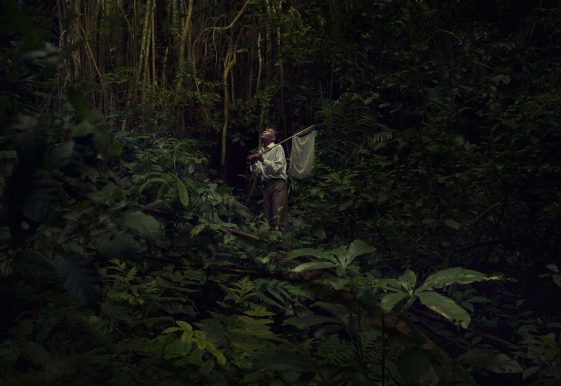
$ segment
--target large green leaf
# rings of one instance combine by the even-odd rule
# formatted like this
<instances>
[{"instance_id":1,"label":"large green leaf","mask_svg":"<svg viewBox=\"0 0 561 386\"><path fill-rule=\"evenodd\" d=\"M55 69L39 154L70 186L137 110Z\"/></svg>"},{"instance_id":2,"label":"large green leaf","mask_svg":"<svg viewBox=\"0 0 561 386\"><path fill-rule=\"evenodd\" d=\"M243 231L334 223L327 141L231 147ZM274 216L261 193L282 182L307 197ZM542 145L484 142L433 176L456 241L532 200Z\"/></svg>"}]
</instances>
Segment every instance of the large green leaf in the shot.
<instances>
[{"instance_id":1,"label":"large green leaf","mask_svg":"<svg viewBox=\"0 0 561 386\"><path fill-rule=\"evenodd\" d=\"M334 268L338 266L334 263L330 262L306 262L308 263L304 263L297 266L292 269L293 272L300 272L310 270L321 269Z\"/></svg>"},{"instance_id":2,"label":"large green leaf","mask_svg":"<svg viewBox=\"0 0 561 386\"><path fill-rule=\"evenodd\" d=\"M178 194L181 202L184 207L188 207L189 203L189 197L186 186L185 185L183 181L178 177L176 179L177 182Z\"/></svg>"},{"instance_id":3,"label":"large green leaf","mask_svg":"<svg viewBox=\"0 0 561 386\"><path fill-rule=\"evenodd\" d=\"M88 135L94 135L100 139L99 135L106 132L105 124L105 120L103 114L99 111L93 110L89 111L73 129L71 134L73 138L77 138L84 137Z\"/></svg>"},{"instance_id":4,"label":"large green leaf","mask_svg":"<svg viewBox=\"0 0 561 386\"><path fill-rule=\"evenodd\" d=\"M357 256L364 254L371 253L375 252L375 247L368 244L361 240L357 239L350 244L346 254L346 260L349 265Z\"/></svg>"},{"instance_id":5,"label":"large green leaf","mask_svg":"<svg viewBox=\"0 0 561 386\"><path fill-rule=\"evenodd\" d=\"M307 256L311 256L321 258L326 258L329 254L326 252L318 249L308 248L301 248L303 249L298 249L294 250L287 254L286 258L289 259L293 259L298 257Z\"/></svg>"},{"instance_id":6,"label":"large green leaf","mask_svg":"<svg viewBox=\"0 0 561 386\"><path fill-rule=\"evenodd\" d=\"M398 292L402 291L402 284L398 280L393 278L388 278L390 279L376 279L374 283L374 287L376 288L380 288L389 291Z\"/></svg>"},{"instance_id":7,"label":"large green leaf","mask_svg":"<svg viewBox=\"0 0 561 386\"><path fill-rule=\"evenodd\" d=\"M83 163L85 158L92 158L94 155L94 150L90 145L81 143L80 140L74 141L73 139L58 146L51 151L47 158L47 164L50 169L61 169L65 172L74 171L84 172Z\"/></svg>"},{"instance_id":8,"label":"large green leaf","mask_svg":"<svg viewBox=\"0 0 561 386\"><path fill-rule=\"evenodd\" d=\"M54 261L54 265L59 281L64 289L76 300L81 304L86 305L95 310L99 309L99 302L100 296L99 285L101 282L97 269L83 256L76 253L68 253L61 256L57 256Z\"/></svg>"},{"instance_id":9,"label":"large green leaf","mask_svg":"<svg viewBox=\"0 0 561 386\"><path fill-rule=\"evenodd\" d=\"M94 135L96 132L96 127L91 122L86 119L82 121L73 128L71 134L73 138L80 138L85 137L89 135Z\"/></svg>"},{"instance_id":10,"label":"large green leaf","mask_svg":"<svg viewBox=\"0 0 561 386\"><path fill-rule=\"evenodd\" d=\"M417 279L415 273L410 270L406 270L403 275L401 275L398 279L401 284L408 290L410 290L415 286Z\"/></svg>"},{"instance_id":11,"label":"large green leaf","mask_svg":"<svg viewBox=\"0 0 561 386\"><path fill-rule=\"evenodd\" d=\"M448 218L444 221L445 225L455 230L459 230L460 229L460 225L457 221Z\"/></svg>"},{"instance_id":12,"label":"large green leaf","mask_svg":"<svg viewBox=\"0 0 561 386\"><path fill-rule=\"evenodd\" d=\"M112 133L108 131L105 125L105 120L103 114L96 110L94 110L87 113L81 121L73 129L71 134L73 138L78 138L85 137L89 135L93 135L97 138L99 154L105 159L109 159L120 156L122 153L122 147L119 141L114 137Z\"/></svg>"},{"instance_id":13,"label":"large green leaf","mask_svg":"<svg viewBox=\"0 0 561 386\"><path fill-rule=\"evenodd\" d=\"M422 290L428 290L436 288L442 288L451 284L457 283L458 284L467 284L487 280L499 280L500 278L496 276L488 276L485 274L480 272L459 267L453 267L436 272L428 277L420 288Z\"/></svg>"},{"instance_id":14,"label":"large green leaf","mask_svg":"<svg viewBox=\"0 0 561 386\"><path fill-rule=\"evenodd\" d=\"M101 189L88 194L87 197L91 200L97 203L101 203L110 206L117 200L121 199L123 195L123 192L121 188L112 183L109 183Z\"/></svg>"},{"instance_id":15,"label":"large green leaf","mask_svg":"<svg viewBox=\"0 0 561 386\"><path fill-rule=\"evenodd\" d=\"M381 302L381 306L384 312L390 312L398 302L405 298L408 295L405 293L388 293L382 298Z\"/></svg>"},{"instance_id":16,"label":"large green leaf","mask_svg":"<svg viewBox=\"0 0 561 386\"><path fill-rule=\"evenodd\" d=\"M105 160L117 157L121 155L123 150L121 145L110 132L105 129L97 130L97 136L99 143L98 149L100 154L102 155Z\"/></svg>"},{"instance_id":17,"label":"large green leaf","mask_svg":"<svg viewBox=\"0 0 561 386\"><path fill-rule=\"evenodd\" d=\"M123 224L128 228L137 234L149 240L155 240L159 239L162 235L162 226L159 221L155 219L155 218L140 211L134 211L126 214L123 219Z\"/></svg>"},{"instance_id":18,"label":"large green leaf","mask_svg":"<svg viewBox=\"0 0 561 386\"><path fill-rule=\"evenodd\" d=\"M52 150L47 160L50 168L56 169L63 168L72 165L75 161L80 159L80 153L76 151L76 146L75 142L71 140L59 146Z\"/></svg>"},{"instance_id":19,"label":"large green leaf","mask_svg":"<svg viewBox=\"0 0 561 386\"><path fill-rule=\"evenodd\" d=\"M67 90L67 100L73 108L76 118L80 121L84 119L88 113L88 108L86 98L82 94L82 93L75 88L69 87Z\"/></svg>"},{"instance_id":20,"label":"large green leaf","mask_svg":"<svg viewBox=\"0 0 561 386\"><path fill-rule=\"evenodd\" d=\"M138 262L142 259L142 251L141 247L134 239L131 235L125 234L119 234L101 238L97 243L96 248L100 254L104 255L107 259L115 258L122 260L128 260Z\"/></svg>"},{"instance_id":21,"label":"large green leaf","mask_svg":"<svg viewBox=\"0 0 561 386\"><path fill-rule=\"evenodd\" d=\"M424 305L433 311L441 315L452 322L459 325L464 328L468 327L471 320L470 316L463 308L458 305L451 299L431 291L425 292L417 292L416 294Z\"/></svg>"},{"instance_id":22,"label":"large green leaf","mask_svg":"<svg viewBox=\"0 0 561 386\"><path fill-rule=\"evenodd\" d=\"M521 373L523 370L519 363L505 354L490 349L478 348L470 350L459 357L459 361L463 364L472 367L483 368L499 374L514 373Z\"/></svg>"}]
</instances>

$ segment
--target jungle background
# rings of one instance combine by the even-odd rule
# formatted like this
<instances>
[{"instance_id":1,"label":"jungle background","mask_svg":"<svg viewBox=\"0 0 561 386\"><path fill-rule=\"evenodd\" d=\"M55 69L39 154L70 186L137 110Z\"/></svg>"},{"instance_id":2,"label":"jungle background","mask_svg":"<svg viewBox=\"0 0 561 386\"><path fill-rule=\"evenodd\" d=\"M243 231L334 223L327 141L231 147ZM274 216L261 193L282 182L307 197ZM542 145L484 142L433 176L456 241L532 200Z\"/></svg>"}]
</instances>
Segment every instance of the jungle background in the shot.
<instances>
[{"instance_id":1,"label":"jungle background","mask_svg":"<svg viewBox=\"0 0 561 386\"><path fill-rule=\"evenodd\" d=\"M25 1L1 0L0 5L0 190L2 195L0 225L0 378L5 385L129 385L557 385L561 383L560 257L561 243L561 5L554 0L231 0L77 0ZM259 190L252 191L245 157L257 146L259 129L273 125L284 139L312 123L318 131L314 177L290 181L290 231L272 230L260 215Z\"/></svg>"}]
</instances>

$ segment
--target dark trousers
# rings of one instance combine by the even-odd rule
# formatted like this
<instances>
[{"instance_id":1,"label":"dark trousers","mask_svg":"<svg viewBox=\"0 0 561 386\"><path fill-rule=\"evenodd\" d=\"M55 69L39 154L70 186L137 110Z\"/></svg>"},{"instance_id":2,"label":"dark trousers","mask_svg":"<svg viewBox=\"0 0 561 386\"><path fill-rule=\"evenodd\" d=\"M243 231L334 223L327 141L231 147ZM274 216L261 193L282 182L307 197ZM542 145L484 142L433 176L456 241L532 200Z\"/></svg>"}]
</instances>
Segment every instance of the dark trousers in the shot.
<instances>
[{"instance_id":1,"label":"dark trousers","mask_svg":"<svg viewBox=\"0 0 561 386\"><path fill-rule=\"evenodd\" d=\"M279 179L275 179L265 183L265 186L263 192L264 212L267 219L271 225L284 230L288 230L288 195L286 181Z\"/></svg>"}]
</instances>

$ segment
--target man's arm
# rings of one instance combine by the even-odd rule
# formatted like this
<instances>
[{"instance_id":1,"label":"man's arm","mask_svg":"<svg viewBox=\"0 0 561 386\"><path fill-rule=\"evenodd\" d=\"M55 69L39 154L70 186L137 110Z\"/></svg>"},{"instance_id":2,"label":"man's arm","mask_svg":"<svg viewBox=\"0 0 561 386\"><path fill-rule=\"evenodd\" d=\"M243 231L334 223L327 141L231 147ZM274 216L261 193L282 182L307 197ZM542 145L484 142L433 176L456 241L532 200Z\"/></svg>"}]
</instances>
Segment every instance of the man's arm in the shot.
<instances>
[{"instance_id":1,"label":"man's arm","mask_svg":"<svg viewBox=\"0 0 561 386\"><path fill-rule=\"evenodd\" d=\"M264 157L262 162L257 161L256 165L260 163L263 171L270 175L279 175L286 166L286 160L284 151L283 146L279 145L269 151L271 153Z\"/></svg>"}]
</instances>

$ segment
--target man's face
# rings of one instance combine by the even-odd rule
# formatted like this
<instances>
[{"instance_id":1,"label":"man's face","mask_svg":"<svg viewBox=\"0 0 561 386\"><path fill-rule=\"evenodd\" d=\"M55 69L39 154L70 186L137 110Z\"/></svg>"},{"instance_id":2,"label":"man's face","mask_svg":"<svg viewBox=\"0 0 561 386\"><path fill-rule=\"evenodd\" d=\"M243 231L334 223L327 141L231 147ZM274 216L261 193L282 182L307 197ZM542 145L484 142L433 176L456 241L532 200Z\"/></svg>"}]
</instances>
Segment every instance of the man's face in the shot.
<instances>
[{"instance_id":1,"label":"man's face","mask_svg":"<svg viewBox=\"0 0 561 386\"><path fill-rule=\"evenodd\" d=\"M268 128L261 133L261 139L265 142L269 142L267 143L273 142L276 138L276 134L274 129Z\"/></svg>"}]
</instances>

